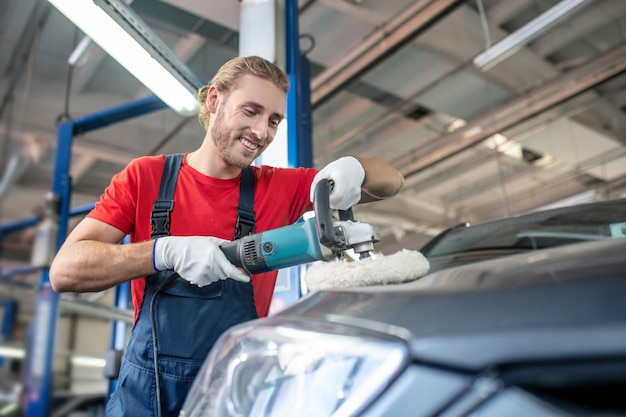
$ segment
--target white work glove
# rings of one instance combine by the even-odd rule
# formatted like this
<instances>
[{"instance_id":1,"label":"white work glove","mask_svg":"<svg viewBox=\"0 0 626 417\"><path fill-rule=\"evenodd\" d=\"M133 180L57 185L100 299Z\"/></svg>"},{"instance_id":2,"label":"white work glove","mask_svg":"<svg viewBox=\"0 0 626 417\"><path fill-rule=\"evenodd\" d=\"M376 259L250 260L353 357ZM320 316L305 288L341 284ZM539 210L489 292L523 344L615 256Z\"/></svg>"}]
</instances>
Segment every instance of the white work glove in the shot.
<instances>
[{"instance_id":1,"label":"white work glove","mask_svg":"<svg viewBox=\"0 0 626 417\"><path fill-rule=\"evenodd\" d=\"M153 265L156 271L173 270L182 278L199 287L203 287L219 280L230 278L243 282L250 282L250 277L241 271L227 259L219 245L227 241L216 237L194 236L167 236L156 239L153 246Z\"/></svg>"},{"instance_id":2,"label":"white work glove","mask_svg":"<svg viewBox=\"0 0 626 417\"><path fill-rule=\"evenodd\" d=\"M333 187L329 196L329 201L331 209L347 210L358 203L361 197L361 190L365 177L365 173L364 169L358 160L353 157L349 156L340 158L332 162L327 165L315 175L310 190L310 199L313 203L315 188L318 182L323 179L328 179L333 181Z\"/></svg>"}]
</instances>

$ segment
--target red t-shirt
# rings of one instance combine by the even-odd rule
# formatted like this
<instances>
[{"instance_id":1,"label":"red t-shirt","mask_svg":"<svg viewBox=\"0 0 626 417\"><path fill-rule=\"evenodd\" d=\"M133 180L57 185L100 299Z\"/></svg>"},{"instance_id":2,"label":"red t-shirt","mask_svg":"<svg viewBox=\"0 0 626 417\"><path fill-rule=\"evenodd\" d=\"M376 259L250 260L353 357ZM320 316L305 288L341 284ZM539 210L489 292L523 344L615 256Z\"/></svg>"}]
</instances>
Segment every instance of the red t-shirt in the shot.
<instances>
[{"instance_id":1,"label":"red t-shirt","mask_svg":"<svg viewBox=\"0 0 626 417\"><path fill-rule=\"evenodd\" d=\"M178 236L203 235L232 240L235 232L236 210L239 202L240 176L232 179L219 179L206 176L192 168L183 160L177 182L171 219L170 234ZM123 170L114 176L95 207L87 216L107 223L130 235L131 242L149 241L151 232L150 217L154 201L157 197L165 159L164 155L142 157L135 159ZM255 233L295 223L305 212L312 209L309 197L309 189L317 170L310 168L279 168L263 166L253 168L255 179L254 208L256 215ZM272 298L278 271L271 272L253 275L252 280L257 311L260 317L267 316ZM144 292L145 277L132 280L131 287L136 319Z\"/></svg>"}]
</instances>

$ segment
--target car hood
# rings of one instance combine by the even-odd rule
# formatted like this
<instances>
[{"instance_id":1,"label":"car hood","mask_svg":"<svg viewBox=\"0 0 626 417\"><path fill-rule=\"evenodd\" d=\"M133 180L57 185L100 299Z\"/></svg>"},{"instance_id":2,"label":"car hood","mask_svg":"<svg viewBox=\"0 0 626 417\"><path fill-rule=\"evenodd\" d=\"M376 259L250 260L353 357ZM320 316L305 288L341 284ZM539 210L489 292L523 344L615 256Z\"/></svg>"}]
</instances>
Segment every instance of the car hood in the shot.
<instances>
[{"instance_id":1,"label":"car hood","mask_svg":"<svg viewBox=\"0 0 626 417\"><path fill-rule=\"evenodd\" d=\"M414 360L472 370L513 362L613 355L624 355L626 348L626 238L577 244L438 271L412 283L312 293L290 308L275 316L275 320L321 320L368 328L402 337L409 344Z\"/></svg>"}]
</instances>

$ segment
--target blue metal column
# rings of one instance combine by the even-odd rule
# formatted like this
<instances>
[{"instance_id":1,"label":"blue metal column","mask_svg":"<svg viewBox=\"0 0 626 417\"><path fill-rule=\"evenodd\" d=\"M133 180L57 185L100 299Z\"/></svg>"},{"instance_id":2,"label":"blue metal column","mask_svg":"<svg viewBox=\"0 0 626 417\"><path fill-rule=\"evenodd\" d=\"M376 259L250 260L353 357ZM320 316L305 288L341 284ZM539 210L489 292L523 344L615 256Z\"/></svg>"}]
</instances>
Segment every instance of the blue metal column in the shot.
<instances>
[{"instance_id":1,"label":"blue metal column","mask_svg":"<svg viewBox=\"0 0 626 417\"><path fill-rule=\"evenodd\" d=\"M0 335L0 341L5 342L12 340L15 326L17 311L17 302L14 300L5 300L2 302L3 310L3 317L1 330ZM4 366L4 358L0 355L0 367Z\"/></svg>"},{"instance_id":2,"label":"blue metal column","mask_svg":"<svg viewBox=\"0 0 626 417\"><path fill-rule=\"evenodd\" d=\"M44 268L41 273L41 277L38 292L33 331L29 353L27 357L27 372L25 392L25 416L30 417L47 416L52 388L52 374L56 333L56 327L58 319L58 294L52 290L49 280L49 268ZM57 240L57 250L64 241L66 232L69 213L69 203L71 191L71 179L69 175L69 167L74 126L73 122L65 122L58 127L58 138L54 166L52 188L52 193L60 199L57 209L59 226Z\"/></svg>"},{"instance_id":3,"label":"blue metal column","mask_svg":"<svg viewBox=\"0 0 626 417\"><path fill-rule=\"evenodd\" d=\"M310 74L307 59L301 55L299 44L299 10L297 0L285 0L285 31L286 71L290 84L290 89L287 95L287 147L288 167L313 167L311 108L310 97ZM302 295L301 277L303 270L303 266L293 266L279 271L276 285L274 306L278 309L282 309L296 302Z\"/></svg>"},{"instance_id":4,"label":"blue metal column","mask_svg":"<svg viewBox=\"0 0 626 417\"><path fill-rule=\"evenodd\" d=\"M310 72L308 66L308 60L302 56L299 46L299 12L297 0L286 0L285 6L286 18L285 24L286 32L286 70L291 87L287 95L288 162L290 167L313 167L312 152L312 132L310 92Z\"/></svg>"}]
</instances>

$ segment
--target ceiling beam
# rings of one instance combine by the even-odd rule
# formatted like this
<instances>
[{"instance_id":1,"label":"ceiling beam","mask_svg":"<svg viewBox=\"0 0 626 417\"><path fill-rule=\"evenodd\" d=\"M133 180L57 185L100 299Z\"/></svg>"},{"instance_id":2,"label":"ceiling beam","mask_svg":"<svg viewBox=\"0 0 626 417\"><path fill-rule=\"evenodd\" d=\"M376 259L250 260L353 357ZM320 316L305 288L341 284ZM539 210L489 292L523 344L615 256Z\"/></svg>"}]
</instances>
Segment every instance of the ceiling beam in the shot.
<instances>
[{"instance_id":1,"label":"ceiling beam","mask_svg":"<svg viewBox=\"0 0 626 417\"><path fill-rule=\"evenodd\" d=\"M311 81L311 100L313 108L327 100L365 72L407 43L414 39L419 33L425 30L463 2L462 0L418 0L388 21L372 33L357 47L343 59L325 70Z\"/></svg>"},{"instance_id":2,"label":"ceiling beam","mask_svg":"<svg viewBox=\"0 0 626 417\"><path fill-rule=\"evenodd\" d=\"M445 159L477 144L492 135L514 126L602 82L626 70L626 62L623 58L626 54L626 44L622 44L587 63L502 106L471 121L462 128L438 138L421 147L415 149L393 162L394 166L399 167L404 176L408 177L440 162Z\"/></svg>"},{"instance_id":3,"label":"ceiling beam","mask_svg":"<svg viewBox=\"0 0 626 417\"><path fill-rule=\"evenodd\" d=\"M590 185L580 181L576 181L576 176L582 173L578 171L565 173L554 178L550 181L537 186L529 187L514 193L508 192L507 196L508 204L512 207L510 215L515 215L534 210L560 201L580 193L595 190L598 196L606 194L603 198L618 198L624 195L624 186L626 182L626 175L595 185ZM483 200L480 204L471 206L469 212L480 214L480 222L499 217L498 213L502 204L501 200ZM587 166L597 163L595 161ZM619 153L623 156L623 151Z\"/></svg>"},{"instance_id":4,"label":"ceiling beam","mask_svg":"<svg viewBox=\"0 0 626 417\"><path fill-rule=\"evenodd\" d=\"M626 156L626 148L620 148L611 150L582 162L572 170L566 172L555 176L547 181L542 182L540 188L557 188L564 185L582 174L584 174L593 169L613 161L618 161ZM468 198L473 195L477 195L485 192L498 186L500 178L492 177L475 184L472 189L462 189L453 195L449 196L447 202L451 204L456 200L463 200ZM503 181L507 184L511 184L533 177L538 169L545 169L533 165L529 165L522 170L505 172L503 174ZM519 192L508 194L513 194L516 199L523 199L524 197L535 193L536 184L529 188L525 188Z\"/></svg>"},{"instance_id":5,"label":"ceiling beam","mask_svg":"<svg viewBox=\"0 0 626 417\"><path fill-rule=\"evenodd\" d=\"M344 14L352 17L358 20L369 24L375 27L378 27L384 19L380 13L370 9L362 7L358 4L347 1L327 0L318 0L319 2Z\"/></svg>"},{"instance_id":6,"label":"ceiling beam","mask_svg":"<svg viewBox=\"0 0 626 417\"><path fill-rule=\"evenodd\" d=\"M591 90L574 97L567 101L523 122L518 124L510 129L502 132L510 142L520 142L527 136L539 130L544 129L556 120L563 118L571 118L576 119L579 114L589 114L588 109L599 105L597 95ZM496 152L485 147L483 152L478 152L480 148L476 146L472 149L477 151L475 156L440 170L426 177L415 175L406 180L404 188L410 188L421 192L438 187L442 184L455 178L460 178L472 170L490 162L494 158L498 156ZM610 137L619 143L619 138ZM600 131L606 135L607 131ZM588 121L584 124L589 126Z\"/></svg>"}]
</instances>

